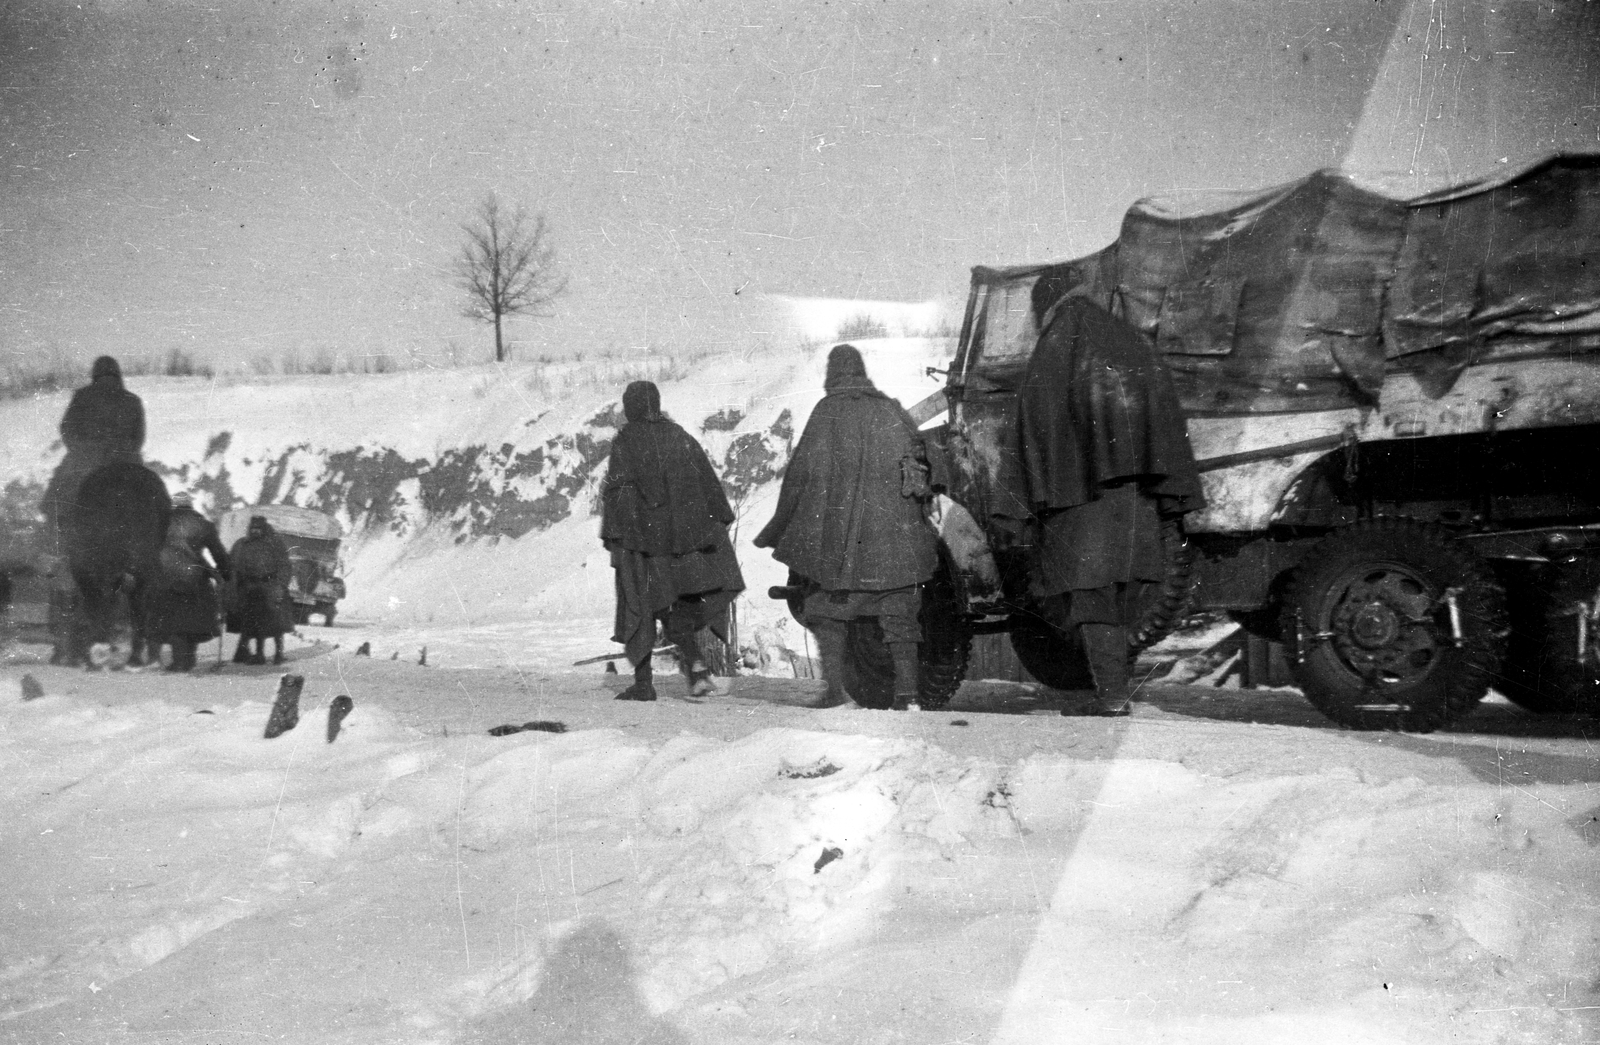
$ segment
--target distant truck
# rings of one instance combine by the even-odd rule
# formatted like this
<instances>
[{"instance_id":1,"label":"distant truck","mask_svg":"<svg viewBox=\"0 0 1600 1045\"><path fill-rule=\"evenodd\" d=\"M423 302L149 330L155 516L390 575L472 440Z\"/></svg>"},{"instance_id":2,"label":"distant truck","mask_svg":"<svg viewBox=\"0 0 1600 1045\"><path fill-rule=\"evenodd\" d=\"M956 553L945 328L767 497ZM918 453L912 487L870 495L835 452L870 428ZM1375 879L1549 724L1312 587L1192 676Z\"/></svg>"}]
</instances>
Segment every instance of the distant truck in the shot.
<instances>
[{"instance_id":1,"label":"distant truck","mask_svg":"<svg viewBox=\"0 0 1600 1045\"><path fill-rule=\"evenodd\" d=\"M1015 395L1049 307L1069 293L1089 297L1146 335L1176 382L1209 505L1167 531L1169 579L1134 638L1136 648L1154 643L1188 610L1222 610L1281 653L1306 696L1333 720L1356 729L1434 730L1470 712L1490 687L1536 712L1600 712L1600 156L1558 156L1501 177L1401 200L1328 170L1264 192L1215 197L1184 207L1162 200L1142 200L1127 213L1117 242L1088 257L1057 263L974 270L965 320L944 391L912 411L922 421L950 411L937 433L955 477L940 520L948 568L930 589L943 638L924 652L949 667L966 652L951 632L1008 631L1021 663L1043 681L1072 689L1089 682L1080 649L1040 619L1027 593L1031 529L1016 490Z\"/></svg>"},{"instance_id":2,"label":"distant truck","mask_svg":"<svg viewBox=\"0 0 1600 1045\"><path fill-rule=\"evenodd\" d=\"M224 514L218 524L219 534L224 547L231 550L235 542L244 537L252 516L263 516L284 542L288 550L291 567L289 591L296 624L309 624L312 615L322 615L325 626L331 627L337 614L337 604L346 594L345 582L340 575L339 553L343 530L337 519L324 513L292 505L260 505L235 509Z\"/></svg>"}]
</instances>

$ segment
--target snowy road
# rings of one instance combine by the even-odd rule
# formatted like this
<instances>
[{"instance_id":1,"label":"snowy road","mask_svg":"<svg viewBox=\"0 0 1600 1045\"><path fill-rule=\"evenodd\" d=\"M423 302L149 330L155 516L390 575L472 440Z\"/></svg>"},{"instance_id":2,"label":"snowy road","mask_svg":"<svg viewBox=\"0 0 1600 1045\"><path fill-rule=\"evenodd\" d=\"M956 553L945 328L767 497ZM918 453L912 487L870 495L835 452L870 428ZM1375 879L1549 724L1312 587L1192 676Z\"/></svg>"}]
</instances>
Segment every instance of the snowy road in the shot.
<instances>
[{"instance_id":1,"label":"snowy road","mask_svg":"<svg viewBox=\"0 0 1600 1045\"><path fill-rule=\"evenodd\" d=\"M1038 693L1008 684L969 685L947 712L911 714L803 707L815 683L744 677L709 702L616 703L601 671L420 667L413 658L354 657L301 645L291 666L307 676L302 726L274 742L260 737L277 672L229 666L191 676L86 674L15 662L0 669L0 785L17 798L2 818L8 902L0 919L0 1042L698 1042L1560 1042L1600 1039L1594 970L1600 957L1600 781L1591 723L1537 719L1493 701L1455 730L1423 737L1333 730L1296 693L1155 687L1128 720L1061 718ZM321 708L342 692L357 706L335 744L323 742ZM569 732L487 736L489 727L538 719L564 722ZM44 683L45 699L15 700L23 670Z\"/></svg>"}]
</instances>

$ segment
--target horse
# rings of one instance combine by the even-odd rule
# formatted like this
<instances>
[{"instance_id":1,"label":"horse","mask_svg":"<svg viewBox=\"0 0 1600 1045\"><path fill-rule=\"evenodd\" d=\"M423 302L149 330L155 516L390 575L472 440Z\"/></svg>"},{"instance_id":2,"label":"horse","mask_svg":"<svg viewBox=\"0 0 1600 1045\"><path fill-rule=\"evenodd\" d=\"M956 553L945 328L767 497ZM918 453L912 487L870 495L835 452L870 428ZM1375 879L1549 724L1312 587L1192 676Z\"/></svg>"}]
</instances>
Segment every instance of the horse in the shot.
<instances>
[{"instance_id":1,"label":"horse","mask_svg":"<svg viewBox=\"0 0 1600 1045\"><path fill-rule=\"evenodd\" d=\"M146 652L145 593L160 571L159 551L165 539L172 504L164 483L155 473L140 464L112 462L86 475L67 514L69 524L63 535L68 566L79 593L66 622L64 639L58 636L58 654L62 662L72 666L92 666L90 654L94 644L109 642L116 622L119 595L127 598L132 639L128 665L141 666Z\"/></svg>"}]
</instances>

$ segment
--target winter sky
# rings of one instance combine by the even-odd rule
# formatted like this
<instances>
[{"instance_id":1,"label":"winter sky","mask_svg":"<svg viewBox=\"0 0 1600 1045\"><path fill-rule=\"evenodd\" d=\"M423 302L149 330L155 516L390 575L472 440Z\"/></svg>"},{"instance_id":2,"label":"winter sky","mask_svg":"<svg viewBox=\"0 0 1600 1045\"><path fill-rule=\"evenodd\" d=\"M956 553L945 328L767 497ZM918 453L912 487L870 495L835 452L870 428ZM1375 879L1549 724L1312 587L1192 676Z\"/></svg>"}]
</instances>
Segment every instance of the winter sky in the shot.
<instances>
[{"instance_id":1,"label":"winter sky","mask_svg":"<svg viewBox=\"0 0 1600 1045\"><path fill-rule=\"evenodd\" d=\"M1050 3L689 2L292 0L268 4L193 0L12 0L0 7L0 351L36 357L185 352L226 362L326 353L482 361L491 338L462 319L447 273L464 219L486 191L548 215L571 289L551 318L514 324L519 354L691 352L794 337L774 296L960 302L969 267L1083 255L1114 238L1121 213L1139 196L1191 189L1263 187L1331 165L1400 172L1416 188L1482 175L1554 150L1600 150L1600 5L1579 0L1085 0Z\"/></svg>"}]
</instances>

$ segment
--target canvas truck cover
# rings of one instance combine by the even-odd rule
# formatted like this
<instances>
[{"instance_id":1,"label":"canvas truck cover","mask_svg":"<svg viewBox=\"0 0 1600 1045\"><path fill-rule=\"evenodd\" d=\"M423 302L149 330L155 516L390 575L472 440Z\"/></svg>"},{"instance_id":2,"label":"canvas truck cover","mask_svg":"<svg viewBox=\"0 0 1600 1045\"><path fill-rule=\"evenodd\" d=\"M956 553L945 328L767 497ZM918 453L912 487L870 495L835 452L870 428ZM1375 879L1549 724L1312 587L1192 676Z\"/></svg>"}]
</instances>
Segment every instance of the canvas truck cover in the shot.
<instances>
[{"instance_id":1,"label":"canvas truck cover","mask_svg":"<svg viewBox=\"0 0 1600 1045\"><path fill-rule=\"evenodd\" d=\"M259 505L235 509L224 514L218 524L219 536L225 548L231 549L235 542L245 536L250 518L257 515L264 517L294 554L296 550L307 556L331 561L336 557L343 529L337 519L324 513L292 505Z\"/></svg>"},{"instance_id":2,"label":"canvas truck cover","mask_svg":"<svg viewBox=\"0 0 1600 1045\"><path fill-rule=\"evenodd\" d=\"M974 270L974 290L989 297L980 330L968 330L982 352L981 371L1005 371L1010 349L1022 365L1051 304L1069 292L1085 293L1148 334L1172 371L1184 407L1193 416L1318 411L1373 404L1389 372L1410 370L1430 394L1442 395L1465 366L1497 358L1600 353L1600 156L1557 156L1499 177L1416 198L1400 198L1374 183L1328 169L1268 191L1144 199L1128 210L1117 243L1089 257L1047 265Z\"/></svg>"}]
</instances>

